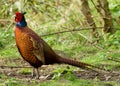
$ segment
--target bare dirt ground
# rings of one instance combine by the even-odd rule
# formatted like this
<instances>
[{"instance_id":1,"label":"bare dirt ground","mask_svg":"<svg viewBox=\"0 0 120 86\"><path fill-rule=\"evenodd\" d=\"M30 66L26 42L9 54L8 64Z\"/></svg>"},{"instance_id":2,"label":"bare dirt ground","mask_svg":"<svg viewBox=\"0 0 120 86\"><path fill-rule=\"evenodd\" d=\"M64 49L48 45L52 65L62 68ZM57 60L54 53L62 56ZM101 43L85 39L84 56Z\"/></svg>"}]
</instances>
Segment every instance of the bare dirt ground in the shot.
<instances>
[{"instance_id":1,"label":"bare dirt ground","mask_svg":"<svg viewBox=\"0 0 120 86\"><path fill-rule=\"evenodd\" d=\"M31 78L31 74L30 72L26 73L20 73L20 70L24 68L24 67L28 67L28 68L29 71L30 70L32 69L28 63L23 60L18 58L19 59L0 59L0 74L4 74L9 77L12 77L20 79L31 79L32 77ZM120 74L118 70L117 69L114 71L107 73L100 72L96 72L89 70L83 70L79 69L81 70L73 71L73 74L77 77L75 78L86 79L96 79L96 78L102 81L118 81L119 83L120 79ZM52 70L58 69L56 68L60 66L58 65L49 65L47 66L42 66L40 69L40 80L38 81L48 80L50 80L54 77L53 76ZM61 66L68 67L64 65L63 65L59 65ZM9 66L7 66L8 64ZM13 65L11 66L9 65ZM27 68L26 68L24 69L27 69ZM13 66L14 65L14 68Z\"/></svg>"}]
</instances>

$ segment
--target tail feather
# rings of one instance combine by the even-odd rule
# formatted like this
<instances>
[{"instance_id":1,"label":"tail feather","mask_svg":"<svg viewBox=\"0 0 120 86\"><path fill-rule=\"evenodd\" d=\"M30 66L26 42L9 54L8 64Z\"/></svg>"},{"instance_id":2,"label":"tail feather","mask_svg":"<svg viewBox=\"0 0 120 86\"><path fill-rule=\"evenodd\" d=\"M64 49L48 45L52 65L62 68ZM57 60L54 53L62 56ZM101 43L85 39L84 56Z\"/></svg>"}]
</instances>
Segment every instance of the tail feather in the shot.
<instances>
[{"instance_id":1,"label":"tail feather","mask_svg":"<svg viewBox=\"0 0 120 86\"><path fill-rule=\"evenodd\" d=\"M61 63L67 64L78 67L83 68L83 69L87 66L89 66L85 63L76 61L71 59L65 58L60 57L58 61Z\"/></svg>"},{"instance_id":2,"label":"tail feather","mask_svg":"<svg viewBox=\"0 0 120 86\"><path fill-rule=\"evenodd\" d=\"M89 70L98 71L96 72L100 71L105 72L109 72L104 69L97 67L93 65L82 62L76 61L71 59L60 57L58 59L59 64L60 63L69 64L70 65L82 68L82 69Z\"/></svg>"}]
</instances>

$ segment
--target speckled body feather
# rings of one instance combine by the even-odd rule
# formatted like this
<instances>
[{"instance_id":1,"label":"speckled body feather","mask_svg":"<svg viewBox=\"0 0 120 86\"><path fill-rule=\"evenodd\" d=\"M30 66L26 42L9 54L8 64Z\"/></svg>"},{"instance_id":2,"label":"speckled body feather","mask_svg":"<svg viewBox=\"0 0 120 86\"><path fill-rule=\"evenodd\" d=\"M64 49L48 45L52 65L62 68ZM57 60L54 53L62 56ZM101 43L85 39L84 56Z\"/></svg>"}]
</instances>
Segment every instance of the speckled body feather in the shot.
<instances>
[{"instance_id":1,"label":"speckled body feather","mask_svg":"<svg viewBox=\"0 0 120 86\"><path fill-rule=\"evenodd\" d=\"M36 68L40 67L41 65L46 64L46 65L49 64L57 63L56 58L57 56L55 52L54 54L54 51L49 47L45 41L41 39L38 35L26 26L27 27L22 27L16 26L15 33L15 35L16 43L20 53L24 59L28 62L33 66ZM36 57L35 53L33 52L36 50L39 52L37 53L43 54L44 58L43 57L44 61L42 61ZM42 48L42 50L38 50L40 49ZM33 42L34 40L34 44ZM35 47L36 45L36 49Z\"/></svg>"}]
</instances>

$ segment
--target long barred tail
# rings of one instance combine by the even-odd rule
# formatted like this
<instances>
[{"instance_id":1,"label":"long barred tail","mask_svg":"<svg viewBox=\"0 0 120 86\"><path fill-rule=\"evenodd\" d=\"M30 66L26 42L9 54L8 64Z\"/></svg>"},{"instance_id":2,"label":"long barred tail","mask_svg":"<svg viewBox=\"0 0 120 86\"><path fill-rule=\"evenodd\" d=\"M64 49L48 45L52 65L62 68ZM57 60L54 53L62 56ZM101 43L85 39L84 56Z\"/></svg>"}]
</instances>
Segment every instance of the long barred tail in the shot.
<instances>
[{"instance_id":1,"label":"long barred tail","mask_svg":"<svg viewBox=\"0 0 120 86\"><path fill-rule=\"evenodd\" d=\"M97 67L93 65L82 62L76 61L71 59L60 57L58 59L59 64L60 63L68 64L74 66L79 67L86 70L91 70L99 72L103 71L101 72L109 72L107 70Z\"/></svg>"}]
</instances>

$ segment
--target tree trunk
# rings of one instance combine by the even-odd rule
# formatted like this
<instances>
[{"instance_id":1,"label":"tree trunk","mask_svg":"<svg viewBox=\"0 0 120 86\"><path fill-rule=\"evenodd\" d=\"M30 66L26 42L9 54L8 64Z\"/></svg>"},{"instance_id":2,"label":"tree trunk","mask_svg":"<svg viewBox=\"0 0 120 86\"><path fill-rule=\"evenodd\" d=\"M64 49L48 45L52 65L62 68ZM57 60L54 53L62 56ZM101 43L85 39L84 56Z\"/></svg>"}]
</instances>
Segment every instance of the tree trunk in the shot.
<instances>
[{"instance_id":1,"label":"tree trunk","mask_svg":"<svg viewBox=\"0 0 120 86\"><path fill-rule=\"evenodd\" d=\"M82 13L85 18L85 19L87 22L92 28L91 33L90 31L91 37L90 35L91 41L93 41L93 38L97 38L98 34L95 30L96 30L96 26L91 13L90 10L90 8L88 4L88 0L80 0L80 8Z\"/></svg>"},{"instance_id":2,"label":"tree trunk","mask_svg":"<svg viewBox=\"0 0 120 86\"><path fill-rule=\"evenodd\" d=\"M113 27L112 18L109 8L109 4L107 0L97 0L97 7L96 7L98 12L103 20L103 27L104 25L103 32L105 40L107 39L106 34L107 33L113 33L114 31Z\"/></svg>"}]
</instances>

